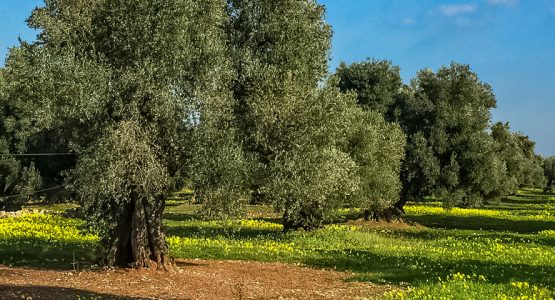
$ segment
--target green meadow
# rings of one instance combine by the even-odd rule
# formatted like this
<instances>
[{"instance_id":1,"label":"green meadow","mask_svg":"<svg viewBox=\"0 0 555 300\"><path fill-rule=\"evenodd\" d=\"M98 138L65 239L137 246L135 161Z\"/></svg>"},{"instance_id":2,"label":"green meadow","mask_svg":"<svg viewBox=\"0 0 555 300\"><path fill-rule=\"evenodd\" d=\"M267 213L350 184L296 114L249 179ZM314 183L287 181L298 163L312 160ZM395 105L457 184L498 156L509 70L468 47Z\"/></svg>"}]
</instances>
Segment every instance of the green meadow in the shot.
<instances>
[{"instance_id":1,"label":"green meadow","mask_svg":"<svg viewBox=\"0 0 555 300\"><path fill-rule=\"evenodd\" d=\"M439 202L427 201L407 206L404 223L379 223L354 220L359 213L353 209L345 209L337 212L336 221L319 230L284 233L279 216L266 206L249 206L244 219L221 221L207 221L199 219L195 213L198 208L186 201L170 200L167 205L164 221L172 256L176 258L189 258L227 260L244 260L293 263L315 268L333 269L353 273L348 280L399 286L397 290L383 295L384 299L554 299L555 291L555 195L544 194L537 190L522 190L516 195L497 203L478 208L466 209L460 208L444 209ZM86 228L83 221L64 217L60 212L73 206L54 206L30 206L31 209L46 209L53 212L45 214L30 213L15 217L0 218L0 263L5 265L65 269L94 267L100 256L97 236Z\"/></svg>"}]
</instances>

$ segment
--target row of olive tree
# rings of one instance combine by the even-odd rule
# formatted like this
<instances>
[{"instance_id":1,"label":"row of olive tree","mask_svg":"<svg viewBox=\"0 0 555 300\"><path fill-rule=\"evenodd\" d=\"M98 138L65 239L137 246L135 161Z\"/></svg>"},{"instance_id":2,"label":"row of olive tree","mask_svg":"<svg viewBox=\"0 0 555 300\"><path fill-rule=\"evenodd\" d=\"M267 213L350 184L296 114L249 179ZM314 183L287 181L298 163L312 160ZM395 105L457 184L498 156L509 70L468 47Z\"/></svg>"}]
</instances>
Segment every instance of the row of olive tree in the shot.
<instances>
[{"instance_id":1,"label":"row of olive tree","mask_svg":"<svg viewBox=\"0 0 555 300\"><path fill-rule=\"evenodd\" d=\"M181 186L185 179L191 179L206 216L222 218L240 214L245 204L254 201L268 202L283 213L285 230L300 228L312 229L321 226L336 208L348 205L362 207L373 213L382 210L396 203L401 187L399 175L406 140L399 125L386 122L381 114L364 110L357 105L355 94L339 92L336 78L327 78L331 30L324 20L324 8L312 0L257 1L229 0L50 0L33 12L28 24L41 32L34 43L23 43L10 51L0 82L0 111L3 115L1 150L3 154L58 151L75 153L77 159L42 168L60 177L81 203L90 222L100 234L107 264L143 267L155 262L160 269L170 265L161 221L167 194ZM6 155L2 162L10 171L1 170L3 185L14 190L3 189L1 196L19 193L15 188L32 169L22 170L24 163Z\"/></svg>"},{"instance_id":2,"label":"row of olive tree","mask_svg":"<svg viewBox=\"0 0 555 300\"><path fill-rule=\"evenodd\" d=\"M321 226L334 209L346 205L359 205L376 210L383 209L398 199L400 184L398 174L404 146L404 137L399 127L385 122L381 116L365 112L357 106L353 94L342 94L336 87L334 78L322 83L327 74L331 34L331 30L324 20L324 8L313 1L284 1L277 4L272 0L258 1L228 1L229 26L227 30L231 65L234 75L231 87L235 104L233 115L237 123L237 138L249 163L245 165L246 185L243 189L250 195L236 196L230 202L227 185L216 195L203 193L204 185L197 186L208 213L214 216L227 216L233 210L230 206L240 208L242 199L273 204L276 209L283 212L285 230L302 227L308 229ZM218 176L214 182L221 185L222 179L211 164L203 169L208 176Z\"/></svg>"},{"instance_id":3,"label":"row of olive tree","mask_svg":"<svg viewBox=\"0 0 555 300\"><path fill-rule=\"evenodd\" d=\"M554 191L555 187L555 156L547 157L544 161L544 174L546 182L545 191L552 192Z\"/></svg>"},{"instance_id":4,"label":"row of olive tree","mask_svg":"<svg viewBox=\"0 0 555 300\"><path fill-rule=\"evenodd\" d=\"M435 72L423 69L409 85L403 85L398 68L386 61L369 61L348 66L341 65L334 76L327 76L331 30L324 20L324 8L312 0L257 1L235 0L50 0L32 14L28 25L41 31L36 42L11 49L0 77L0 153L49 152L73 152L77 156L54 163L19 159L7 155L0 157L1 195L29 195L40 183L38 172L51 184L64 184L80 200L88 218L101 235L107 265L148 266L153 261L162 269L170 264L161 221L167 194L182 186L185 179L192 181L206 218L228 218L242 213L246 203L269 203L283 214L284 230L318 228L341 206L365 208L367 218L380 218L394 206L401 211L406 201L433 195L441 198L449 205L473 205L514 192L519 185L532 185L541 180L540 159L534 155L533 144L527 137L510 132L507 124L491 124L490 110L497 104L490 87L480 81L468 66L455 64ZM13 198L3 198L1 204L14 203Z\"/></svg>"},{"instance_id":5,"label":"row of olive tree","mask_svg":"<svg viewBox=\"0 0 555 300\"><path fill-rule=\"evenodd\" d=\"M401 200L394 206L401 211L408 200L420 200L427 196L436 196L449 206L458 205L467 206L480 204L515 192L519 186L539 186L543 185L542 158L534 154L534 143L522 134L510 132L508 124L497 123L492 125L490 112L497 104L490 86L480 81L477 75L471 71L469 66L452 63L449 67L441 67L437 72L426 69L419 72L409 85L404 85L400 77L399 68L388 61L368 60L350 65L341 64L336 73L340 79L338 85L341 91L356 91L359 105L369 110L380 112L387 120L400 123L407 137L406 156L403 162L401 177L403 186Z\"/></svg>"}]
</instances>

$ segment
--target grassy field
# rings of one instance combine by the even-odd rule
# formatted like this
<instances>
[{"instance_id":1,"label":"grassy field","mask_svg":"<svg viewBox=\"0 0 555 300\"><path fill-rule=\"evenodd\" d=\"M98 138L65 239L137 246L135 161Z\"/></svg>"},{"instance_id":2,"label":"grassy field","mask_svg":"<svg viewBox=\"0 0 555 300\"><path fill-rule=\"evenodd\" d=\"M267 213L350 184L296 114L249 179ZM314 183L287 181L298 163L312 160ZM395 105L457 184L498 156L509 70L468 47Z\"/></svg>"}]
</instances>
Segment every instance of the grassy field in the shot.
<instances>
[{"instance_id":1,"label":"grassy field","mask_svg":"<svg viewBox=\"0 0 555 300\"><path fill-rule=\"evenodd\" d=\"M345 220L356 212L349 210L338 211L338 221L318 231L283 233L279 217L265 206L249 207L247 219L226 221L202 221L195 218L196 207L179 201L169 201L165 216L165 223L172 255L177 258L191 258L290 262L317 268L333 269L351 272L350 280L399 285L399 290L384 295L384 299L551 299L555 297L555 196L542 194L534 190L526 190L497 204L477 209L458 209L444 210L438 202L428 202L407 206L406 224L369 223ZM87 232L82 221L51 215L30 214L19 217L0 218L0 264L49 268L74 268L78 263L81 268L92 265L99 254L95 251L98 238Z\"/></svg>"}]
</instances>

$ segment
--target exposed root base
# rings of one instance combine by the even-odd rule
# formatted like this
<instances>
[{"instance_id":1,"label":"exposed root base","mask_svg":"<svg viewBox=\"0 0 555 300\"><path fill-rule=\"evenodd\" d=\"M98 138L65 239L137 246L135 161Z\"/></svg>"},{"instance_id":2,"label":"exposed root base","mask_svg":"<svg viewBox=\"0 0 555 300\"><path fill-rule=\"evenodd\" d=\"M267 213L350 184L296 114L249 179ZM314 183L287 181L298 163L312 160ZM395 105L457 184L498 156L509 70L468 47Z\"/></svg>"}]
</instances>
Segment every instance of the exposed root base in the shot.
<instances>
[{"instance_id":1,"label":"exposed root base","mask_svg":"<svg viewBox=\"0 0 555 300\"><path fill-rule=\"evenodd\" d=\"M110 267L130 267L140 269L142 268L167 271L173 269L174 264L172 259L169 256L169 252L162 229L161 216L164 206L164 201L155 202L161 204L156 206L146 199L131 195L132 200L124 208L119 222L109 243L108 251L105 257L105 264Z\"/></svg>"},{"instance_id":2,"label":"exposed root base","mask_svg":"<svg viewBox=\"0 0 555 300\"><path fill-rule=\"evenodd\" d=\"M404 211L396 207L392 207L386 209L379 212L374 212L369 210L365 210L363 216L364 220L369 221L388 221L386 222L398 221L402 220L402 216L404 215Z\"/></svg>"}]
</instances>

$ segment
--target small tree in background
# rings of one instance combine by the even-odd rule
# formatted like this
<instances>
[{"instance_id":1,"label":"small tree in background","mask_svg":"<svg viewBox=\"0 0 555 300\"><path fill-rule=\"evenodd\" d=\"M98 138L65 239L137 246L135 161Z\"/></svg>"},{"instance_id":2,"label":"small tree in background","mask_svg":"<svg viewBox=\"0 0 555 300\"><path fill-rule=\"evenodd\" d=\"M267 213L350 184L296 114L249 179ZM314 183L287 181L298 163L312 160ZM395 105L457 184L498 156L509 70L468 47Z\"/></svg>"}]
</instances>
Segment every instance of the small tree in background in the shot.
<instances>
[{"instance_id":1,"label":"small tree in background","mask_svg":"<svg viewBox=\"0 0 555 300\"><path fill-rule=\"evenodd\" d=\"M390 61L384 60L369 59L365 61L348 65L342 62L339 66L335 73L339 80L338 86L342 92L354 91L357 96L357 103L366 109L377 112L384 116L388 121L396 121L396 104L401 96L402 90L404 85L400 76L400 67L393 65Z\"/></svg>"},{"instance_id":2,"label":"small tree in background","mask_svg":"<svg viewBox=\"0 0 555 300\"><path fill-rule=\"evenodd\" d=\"M380 185L369 181L377 180L378 175L373 173L371 178L361 178L372 172L388 174L398 169L399 151L382 153L391 156L391 163L375 154L399 145L398 140L385 146L390 140L380 138L383 133L394 139L399 135L393 126L389 127L383 124L383 119L368 117L356 105L354 97L339 92L335 78L325 84L320 84L327 73L331 35L331 30L324 18L324 7L311 0L286 0L277 4L273 1L237 1L231 0L228 7L231 23L228 31L233 65L236 76L233 82L233 95L236 102L235 111L244 151L253 157L249 174L253 202L264 202L273 204L277 210L283 212L285 230L300 228L311 229L321 226L331 215L334 209L356 201L371 208L369 203L377 199L388 202L391 195L398 185L398 180L382 179L383 189L371 190L370 185ZM379 132L376 142L361 138L357 142L355 135L366 132ZM357 148L349 149L350 142L357 144ZM361 196L363 187L370 195Z\"/></svg>"},{"instance_id":3,"label":"small tree in background","mask_svg":"<svg viewBox=\"0 0 555 300\"><path fill-rule=\"evenodd\" d=\"M14 154L24 153L27 148L27 140L32 131L30 127L30 110L26 107L25 102L18 101L14 101L8 97L9 88L4 78L8 76L3 69L0 69L0 211L16 211L21 209L23 204L32 198L37 190L42 186L42 178L35 165L31 160L22 161L21 157L14 156Z\"/></svg>"},{"instance_id":4,"label":"small tree in background","mask_svg":"<svg viewBox=\"0 0 555 300\"><path fill-rule=\"evenodd\" d=\"M406 137L397 124L388 124L384 120L391 122L398 122L401 112L401 106L403 98L409 96L400 76L400 68L385 60L368 59L362 62L349 65L341 63L335 74L338 79L337 86L341 91L346 93L351 92L355 93L358 105L367 112L360 116L353 140L351 140L351 152L357 162L362 184L356 197L359 205L365 209L365 219L372 219L390 218L393 211L389 210L398 202L402 186L400 180L400 162L405 156Z\"/></svg>"},{"instance_id":5,"label":"small tree in background","mask_svg":"<svg viewBox=\"0 0 555 300\"><path fill-rule=\"evenodd\" d=\"M492 126L491 134L496 143L497 151L497 155L502 159L505 164L507 172L507 179L510 185L510 193L515 193L517 189L526 186L531 187L544 185L543 170L541 161L534 151L535 142L530 141L528 137L518 133L511 132L508 122L504 124L499 122Z\"/></svg>"},{"instance_id":6,"label":"small tree in background","mask_svg":"<svg viewBox=\"0 0 555 300\"><path fill-rule=\"evenodd\" d=\"M334 86L326 85L324 89L308 92L301 91L297 94L289 94L289 101L278 106L280 109L278 122L270 125L272 135L265 141L265 146L275 151L268 166L270 176L266 180L266 184L262 186L263 192L267 196L277 209L284 212L284 230L300 228L311 229L319 227L332 215L334 209L341 207L348 201L348 196L356 191L358 182L355 162L344 149L346 142L345 138L350 132L354 116L358 109L351 97L341 94ZM269 106L267 111L260 111L269 116L274 113Z\"/></svg>"},{"instance_id":7,"label":"small tree in background","mask_svg":"<svg viewBox=\"0 0 555 300\"><path fill-rule=\"evenodd\" d=\"M411 97L403 97L401 123L409 138L407 155L403 167L404 202L410 199L414 200L426 195L435 195L443 199L446 205L473 205L481 203L485 199L498 196L498 191L503 183L504 165L495 152L493 140L486 131L491 119L490 110L495 107L496 101L490 87L479 80L476 74L471 71L469 66L452 63L449 67L443 67L435 73L430 70L422 70L411 83Z\"/></svg>"},{"instance_id":8,"label":"small tree in background","mask_svg":"<svg viewBox=\"0 0 555 300\"><path fill-rule=\"evenodd\" d=\"M232 65L235 72L232 88L240 138L243 142L244 153L252 154L253 160L250 166L250 184L253 200L272 203L278 211L283 211L286 230L300 227L311 228L320 226L328 211L327 207L333 202L333 192L341 185L330 178L336 175L330 170L335 169L341 173L347 172L348 166L343 166L344 171L339 170L347 160L336 148L336 139L339 124L333 123L337 118L330 120L325 119L344 102L342 98L332 99L318 89L318 82L326 75L328 54L330 44L331 30L324 20L324 8L311 0L286 0L277 4L273 1L239 1L231 0L228 6L230 25L228 29ZM327 172L320 172L318 167L327 168ZM330 185L324 187L324 182Z\"/></svg>"},{"instance_id":9,"label":"small tree in background","mask_svg":"<svg viewBox=\"0 0 555 300\"><path fill-rule=\"evenodd\" d=\"M213 97L211 102L202 103L198 112L198 122L193 128L191 162L189 169L195 188L196 200L204 204L201 212L202 216L211 219L224 219L241 216L244 212L245 204L249 202L249 182L252 164L256 162L251 154L244 152L238 136L237 123L234 114L231 94L224 91L221 98Z\"/></svg>"},{"instance_id":10,"label":"small tree in background","mask_svg":"<svg viewBox=\"0 0 555 300\"><path fill-rule=\"evenodd\" d=\"M349 141L348 151L356 163L356 170L359 180L359 187L354 195L353 204L365 209L365 219L370 220L388 219L392 216L385 213L399 200L401 190L400 173L401 162L405 155L405 136L400 127L396 124L386 122L380 113L361 110L356 121L353 125L352 137Z\"/></svg>"},{"instance_id":11,"label":"small tree in background","mask_svg":"<svg viewBox=\"0 0 555 300\"><path fill-rule=\"evenodd\" d=\"M546 185L545 190L551 192L552 192L555 186L555 156L551 156L544 159L543 163L544 169L544 178L545 176Z\"/></svg>"}]
</instances>

